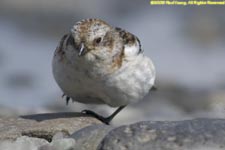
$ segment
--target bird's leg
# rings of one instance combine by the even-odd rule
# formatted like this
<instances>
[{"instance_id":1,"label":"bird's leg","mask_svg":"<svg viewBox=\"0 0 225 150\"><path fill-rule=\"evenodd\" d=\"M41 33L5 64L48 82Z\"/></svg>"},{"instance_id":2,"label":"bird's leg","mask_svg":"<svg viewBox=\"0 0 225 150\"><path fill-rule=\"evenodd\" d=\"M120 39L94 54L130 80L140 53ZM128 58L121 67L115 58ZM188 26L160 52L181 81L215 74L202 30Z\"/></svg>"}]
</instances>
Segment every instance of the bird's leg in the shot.
<instances>
[{"instance_id":1,"label":"bird's leg","mask_svg":"<svg viewBox=\"0 0 225 150\"><path fill-rule=\"evenodd\" d=\"M71 100L71 98L67 96L66 97L66 105L68 105L70 100Z\"/></svg>"},{"instance_id":2,"label":"bird's leg","mask_svg":"<svg viewBox=\"0 0 225 150\"><path fill-rule=\"evenodd\" d=\"M117 110L113 112L110 116L106 117L104 117L90 110L84 110L81 112L86 114L94 117L106 124L109 125L109 124L112 120L122 109L126 107L127 106L121 106L117 109L115 109Z\"/></svg>"},{"instance_id":3,"label":"bird's leg","mask_svg":"<svg viewBox=\"0 0 225 150\"><path fill-rule=\"evenodd\" d=\"M151 91L157 91L158 89L154 84L150 90Z\"/></svg>"},{"instance_id":4,"label":"bird's leg","mask_svg":"<svg viewBox=\"0 0 225 150\"><path fill-rule=\"evenodd\" d=\"M66 93L63 93L62 98L66 97L66 105L68 105L70 100L72 99L68 96L64 94Z\"/></svg>"}]
</instances>

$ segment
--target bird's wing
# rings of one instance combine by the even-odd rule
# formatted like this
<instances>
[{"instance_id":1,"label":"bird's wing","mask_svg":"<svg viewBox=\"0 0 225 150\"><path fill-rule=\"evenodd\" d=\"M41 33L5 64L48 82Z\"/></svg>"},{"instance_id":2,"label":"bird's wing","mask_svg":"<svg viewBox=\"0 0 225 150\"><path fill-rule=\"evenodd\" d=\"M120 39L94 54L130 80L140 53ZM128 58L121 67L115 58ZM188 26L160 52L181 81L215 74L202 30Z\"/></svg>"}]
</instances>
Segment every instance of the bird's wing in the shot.
<instances>
[{"instance_id":1,"label":"bird's wing","mask_svg":"<svg viewBox=\"0 0 225 150\"><path fill-rule=\"evenodd\" d=\"M61 53L59 52L64 53L64 50L69 46L75 47L73 48L76 50L77 50L75 46L75 42L73 37L71 33L68 33L64 35L61 39L56 49L56 52Z\"/></svg>"},{"instance_id":2,"label":"bird's wing","mask_svg":"<svg viewBox=\"0 0 225 150\"><path fill-rule=\"evenodd\" d=\"M116 27L115 29L117 33L118 32L123 41L124 49L125 58L126 57L130 57L135 56L141 53L142 53L141 45L140 41L136 36L131 33L124 30L120 28Z\"/></svg>"},{"instance_id":3,"label":"bird's wing","mask_svg":"<svg viewBox=\"0 0 225 150\"><path fill-rule=\"evenodd\" d=\"M68 35L69 34L65 34L61 39L56 49L61 50L62 50L62 49L64 45L64 43Z\"/></svg>"}]
</instances>

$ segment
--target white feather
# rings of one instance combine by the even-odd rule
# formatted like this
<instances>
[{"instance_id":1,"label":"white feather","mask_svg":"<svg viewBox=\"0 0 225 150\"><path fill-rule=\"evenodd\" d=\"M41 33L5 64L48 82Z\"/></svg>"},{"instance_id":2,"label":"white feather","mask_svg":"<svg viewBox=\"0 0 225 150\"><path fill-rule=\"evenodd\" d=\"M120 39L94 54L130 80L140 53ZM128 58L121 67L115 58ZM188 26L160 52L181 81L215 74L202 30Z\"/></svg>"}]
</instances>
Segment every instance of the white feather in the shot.
<instances>
[{"instance_id":1,"label":"white feather","mask_svg":"<svg viewBox=\"0 0 225 150\"><path fill-rule=\"evenodd\" d=\"M133 57L137 56L138 52L139 54L140 48L138 43L136 40L136 43L132 45L127 45L129 44L125 45L124 50L125 57Z\"/></svg>"}]
</instances>

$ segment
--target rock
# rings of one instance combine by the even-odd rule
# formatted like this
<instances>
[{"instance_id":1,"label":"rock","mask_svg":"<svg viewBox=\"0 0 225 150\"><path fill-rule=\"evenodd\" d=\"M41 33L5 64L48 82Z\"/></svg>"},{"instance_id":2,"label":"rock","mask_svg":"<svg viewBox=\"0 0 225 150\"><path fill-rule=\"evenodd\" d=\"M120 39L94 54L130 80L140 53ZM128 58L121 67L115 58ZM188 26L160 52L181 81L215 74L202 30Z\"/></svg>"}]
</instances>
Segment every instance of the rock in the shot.
<instances>
[{"instance_id":1,"label":"rock","mask_svg":"<svg viewBox=\"0 0 225 150\"><path fill-rule=\"evenodd\" d=\"M47 144L43 146L39 147L39 149L37 150L75 150L74 147L75 147L75 143L76 143L74 139L70 138L64 138L66 139L54 140L52 143L48 144Z\"/></svg>"},{"instance_id":2,"label":"rock","mask_svg":"<svg viewBox=\"0 0 225 150\"><path fill-rule=\"evenodd\" d=\"M42 114L26 116L23 116L19 118L0 118L0 140L7 140L5 139L14 140L21 136L25 136L41 138L48 140L46 141L51 141L53 137L56 133L61 132L66 135L69 135L80 129L90 125L97 124L101 124L101 122L94 118L85 116L84 114L80 113L71 113L67 112L69 113L56 113Z\"/></svg>"},{"instance_id":3,"label":"rock","mask_svg":"<svg viewBox=\"0 0 225 150\"><path fill-rule=\"evenodd\" d=\"M75 150L79 149L80 150L96 150L98 146L102 140L109 131L113 129L113 127L112 126L102 125L92 125L75 132L70 137L75 139L76 140L76 144L74 148Z\"/></svg>"},{"instance_id":4,"label":"rock","mask_svg":"<svg viewBox=\"0 0 225 150\"><path fill-rule=\"evenodd\" d=\"M103 124L99 121L90 117L86 117L79 113L57 113L53 114L41 114L28 116L24 116L19 118L0 118L0 149L9 150L21 150L25 149L34 150L109 150L183 150L225 150L225 119L200 119L176 121L151 121L139 122L134 124L117 127L109 126Z\"/></svg>"},{"instance_id":5,"label":"rock","mask_svg":"<svg viewBox=\"0 0 225 150\"><path fill-rule=\"evenodd\" d=\"M14 141L7 140L1 141L0 142L0 149L3 150L26 150L24 149L31 150L37 150L37 148L43 145L49 143L46 140L42 139L29 137L23 136L22 136L18 138Z\"/></svg>"},{"instance_id":6,"label":"rock","mask_svg":"<svg viewBox=\"0 0 225 150\"><path fill-rule=\"evenodd\" d=\"M52 141L59 140L64 138L68 138L68 135L64 132L58 132L56 133L55 133L52 139Z\"/></svg>"},{"instance_id":7,"label":"rock","mask_svg":"<svg viewBox=\"0 0 225 150\"><path fill-rule=\"evenodd\" d=\"M169 122L165 121L158 121L154 122L152 121L140 122L135 124L123 126L115 129L111 130L103 140L99 146L98 150L155 150L184 150L188 149L192 150L205 149L211 150L220 149L225 149L225 120L221 119L193 119L195 120L177 121L173 121Z\"/></svg>"}]
</instances>

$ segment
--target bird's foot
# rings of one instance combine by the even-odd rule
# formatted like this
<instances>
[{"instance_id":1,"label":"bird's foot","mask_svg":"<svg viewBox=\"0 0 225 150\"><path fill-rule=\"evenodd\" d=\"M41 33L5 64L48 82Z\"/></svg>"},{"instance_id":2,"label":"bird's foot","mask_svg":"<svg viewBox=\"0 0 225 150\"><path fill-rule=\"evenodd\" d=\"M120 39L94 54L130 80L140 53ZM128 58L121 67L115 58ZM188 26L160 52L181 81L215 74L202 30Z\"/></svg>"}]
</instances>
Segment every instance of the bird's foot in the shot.
<instances>
[{"instance_id":1,"label":"bird's foot","mask_svg":"<svg viewBox=\"0 0 225 150\"><path fill-rule=\"evenodd\" d=\"M112 119L109 117L104 117L90 110L82 110L84 111L80 111L85 114L93 117L99 120L104 123L104 124L109 125L109 124Z\"/></svg>"},{"instance_id":2,"label":"bird's foot","mask_svg":"<svg viewBox=\"0 0 225 150\"><path fill-rule=\"evenodd\" d=\"M70 97L64 94L63 93L62 98L66 97L66 105L68 105L70 100L72 100Z\"/></svg>"},{"instance_id":3,"label":"bird's foot","mask_svg":"<svg viewBox=\"0 0 225 150\"><path fill-rule=\"evenodd\" d=\"M82 113L84 113L90 116L92 116L101 121L107 125L109 125L112 120L122 109L126 107L127 106L121 106L115 110L111 115L107 117L102 117L104 116L99 115L96 113L90 110L83 110Z\"/></svg>"}]
</instances>

